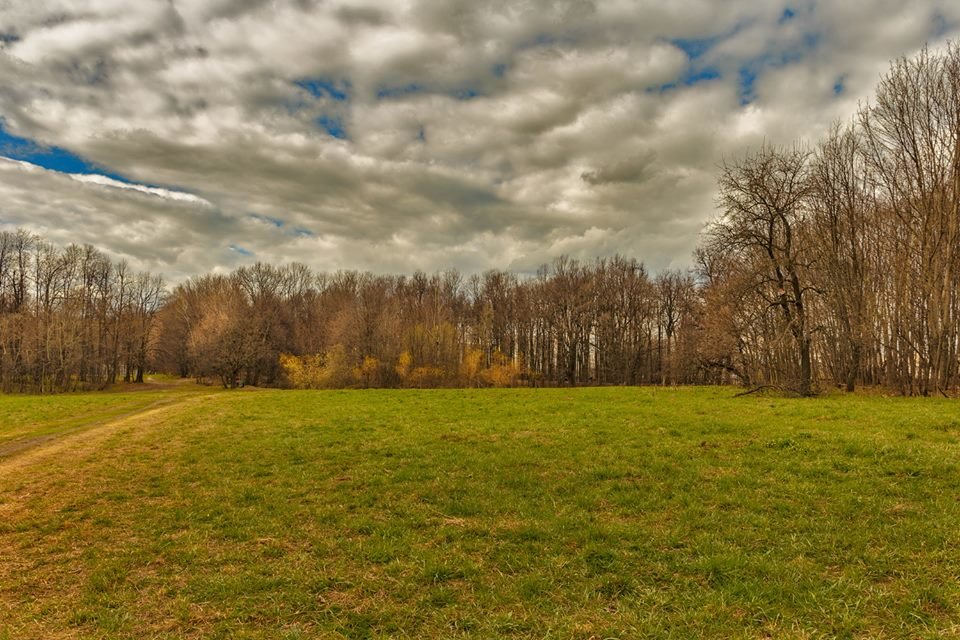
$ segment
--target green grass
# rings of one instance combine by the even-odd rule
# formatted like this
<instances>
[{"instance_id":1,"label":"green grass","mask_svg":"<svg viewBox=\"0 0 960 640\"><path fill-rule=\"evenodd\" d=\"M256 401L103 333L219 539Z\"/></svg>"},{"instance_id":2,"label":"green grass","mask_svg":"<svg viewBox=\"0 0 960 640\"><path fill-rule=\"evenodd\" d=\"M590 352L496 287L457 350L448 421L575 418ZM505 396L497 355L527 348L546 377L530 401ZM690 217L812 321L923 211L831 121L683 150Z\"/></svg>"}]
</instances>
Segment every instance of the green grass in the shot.
<instances>
[{"instance_id":1,"label":"green grass","mask_svg":"<svg viewBox=\"0 0 960 640\"><path fill-rule=\"evenodd\" d=\"M732 398L732 389L607 389L595 389L185 393L184 402L63 437L46 455L42 448L0 462L0 638L767 638L960 638L960 407L952 400L843 396L812 399ZM0 432L11 408L22 413L29 399L0 397ZM83 407L89 396L68 396L57 401ZM47 398L35 398L36 411L50 411Z\"/></svg>"},{"instance_id":2,"label":"green grass","mask_svg":"<svg viewBox=\"0 0 960 640\"><path fill-rule=\"evenodd\" d=\"M112 420L142 411L151 406L181 400L186 396L198 393L197 387L180 389L144 387L142 391L79 393L44 396L18 395L0 396L0 456L5 445L10 445L14 442L64 433Z\"/></svg>"}]
</instances>

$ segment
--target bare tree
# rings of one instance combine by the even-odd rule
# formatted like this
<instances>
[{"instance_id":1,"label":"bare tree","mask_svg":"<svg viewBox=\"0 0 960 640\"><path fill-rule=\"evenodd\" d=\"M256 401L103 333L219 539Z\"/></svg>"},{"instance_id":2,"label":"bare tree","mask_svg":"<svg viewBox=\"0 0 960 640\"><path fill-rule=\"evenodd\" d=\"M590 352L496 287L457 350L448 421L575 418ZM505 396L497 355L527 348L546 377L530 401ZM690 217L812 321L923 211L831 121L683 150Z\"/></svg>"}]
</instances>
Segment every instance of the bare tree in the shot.
<instances>
[{"instance_id":1,"label":"bare tree","mask_svg":"<svg viewBox=\"0 0 960 640\"><path fill-rule=\"evenodd\" d=\"M831 359L836 365L838 379L843 382L847 391L853 391L861 373L861 363L870 334L871 294L869 284L868 245L877 207L873 192L873 176L866 166L863 143L859 130L855 126L841 127L836 124L827 139L820 144L812 168L812 178L810 232L817 254L816 276L824 287L829 312L822 322L828 323Z\"/></svg>"},{"instance_id":2,"label":"bare tree","mask_svg":"<svg viewBox=\"0 0 960 640\"><path fill-rule=\"evenodd\" d=\"M808 313L807 298L818 290L807 281L806 273L811 261L809 242L803 231L807 213L805 201L810 191L809 166L810 152L800 148L785 149L765 146L738 163L724 166L719 180L721 217L707 230L707 244L717 251L736 252L743 255L738 265L751 271L753 291L768 302L769 309L777 313L793 340L796 357L796 388L802 396L813 394L812 327Z\"/></svg>"}]
</instances>

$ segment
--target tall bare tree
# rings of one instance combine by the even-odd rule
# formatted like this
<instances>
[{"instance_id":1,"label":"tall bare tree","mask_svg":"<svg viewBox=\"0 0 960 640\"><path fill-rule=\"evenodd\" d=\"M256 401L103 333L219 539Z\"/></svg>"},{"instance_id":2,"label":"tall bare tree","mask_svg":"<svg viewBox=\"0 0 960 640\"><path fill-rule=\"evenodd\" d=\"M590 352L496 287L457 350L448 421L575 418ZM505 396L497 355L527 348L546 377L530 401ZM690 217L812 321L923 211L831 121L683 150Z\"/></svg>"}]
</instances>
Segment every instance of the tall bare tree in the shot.
<instances>
[{"instance_id":1,"label":"tall bare tree","mask_svg":"<svg viewBox=\"0 0 960 640\"><path fill-rule=\"evenodd\" d=\"M707 244L717 251L737 254L736 267L747 270L751 287L782 320L782 324L793 341L796 364L795 379L800 395L813 394L813 369L812 356L813 326L809 317L808 298L818 290L808 281L807 274L812 258L809 239L804 228L807 216L806 199L811 189L809 151L799 148L780 148L765 146L737 163L724 165L719 181L721 217L707 230Z\"/></svg>"}]
</instances>

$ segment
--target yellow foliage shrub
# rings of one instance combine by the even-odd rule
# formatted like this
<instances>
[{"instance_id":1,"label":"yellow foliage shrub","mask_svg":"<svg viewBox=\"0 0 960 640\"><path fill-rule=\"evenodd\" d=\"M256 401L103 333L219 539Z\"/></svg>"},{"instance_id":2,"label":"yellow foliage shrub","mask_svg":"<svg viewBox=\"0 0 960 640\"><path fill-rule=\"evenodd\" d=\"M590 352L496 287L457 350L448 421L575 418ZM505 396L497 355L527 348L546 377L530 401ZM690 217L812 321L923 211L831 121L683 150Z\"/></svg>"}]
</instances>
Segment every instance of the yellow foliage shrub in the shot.
<instances>
[{"instance_id":1,"label":"yellow foliage shrub","mask_svg":"<svg viewBox=\"0 0 960 640\"><path fill-rule=\"evenodd\" d=\"M522 373L522 368L518 362L515 362L510 358L497 350L491 357L491 365L480 372L480 377L486 385L497 387L508 387L516 385L519 380Z\"/></svg>"},{"instance_id":2,"label":"yellow foliage shrub","mask_svg":"<svg viewBox=\"0 0 960 640\"><path fill-rule=\"evenodd\" d=\"M360 382L363 387L367 388L379 386L380 380L380 363L377 358L370 356L365 356L363 361L359 366L354 369L354 378Z\"/></svg>"},{"instance_id":3,"label":"yellow foliage shrub","mask_svg":"<svg viewBox=\"0 0 960 640\"><path fill-rule=\"evenodd\" d=\"M483 357L483 352L479 349L473 348L466 351L463 357L463 360L460 366L460 373L463 380L469 387L477 386L482 367Z\"/></svg>"},{"instance_id":4,"label":"yellow foliage shrub","mask_svg":"<svg viewBox=\"0 0 960 640\"><path fill-rule=\"evenodd\" d=\"M280 365L291 386L301 389L342 388L355 384L358 379L353 368L349 365L347 355L342 345L337 344L330 350L322 354L299 356L280 354Z\"/></svg>"},{"instance_id":5,"label":"yellow foliage shrub","mask_svg":"<svg viewBox=\"0 0 960 640\"><path fill-rule=\"evenodd\" d=\"M399 357L395 370L400 379L402 386L405 386L410 375L411 371L413 358L409 351L404 351Z\"/></svg>"}]
</instances>

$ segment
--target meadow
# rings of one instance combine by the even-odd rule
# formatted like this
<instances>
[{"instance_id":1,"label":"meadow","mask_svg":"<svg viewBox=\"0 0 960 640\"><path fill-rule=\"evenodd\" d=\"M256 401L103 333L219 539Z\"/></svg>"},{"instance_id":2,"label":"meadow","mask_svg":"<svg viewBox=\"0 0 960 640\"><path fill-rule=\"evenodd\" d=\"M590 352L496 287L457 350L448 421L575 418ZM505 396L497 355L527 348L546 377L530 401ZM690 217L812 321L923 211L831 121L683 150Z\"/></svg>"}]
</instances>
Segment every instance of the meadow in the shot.
<instances>
[{"instance_id":1,"label":"meadow","mask_svg":"<svg viewBox=\"0 0 960 640\"><path fill-rule=\"evenodd\" d=\"M960 638L960 408L956 401L859 395L796 399L735 395L731 388L644 388L292 391L262 390L225 391L189 385L132 393L104 393L48 397L0 396L0 638L698 638Z\"/></svg>"}]
</instances>

